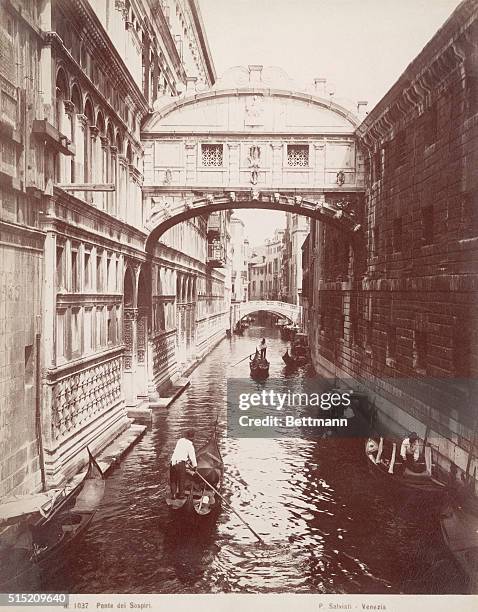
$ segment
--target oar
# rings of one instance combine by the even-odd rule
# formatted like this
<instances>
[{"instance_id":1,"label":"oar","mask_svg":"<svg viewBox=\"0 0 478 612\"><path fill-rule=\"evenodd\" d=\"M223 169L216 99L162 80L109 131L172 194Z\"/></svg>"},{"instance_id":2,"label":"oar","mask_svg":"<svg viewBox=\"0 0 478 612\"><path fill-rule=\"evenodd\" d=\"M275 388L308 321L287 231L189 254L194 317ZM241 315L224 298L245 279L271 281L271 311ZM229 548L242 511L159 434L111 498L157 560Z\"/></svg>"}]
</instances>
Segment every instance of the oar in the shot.
<instances>
[{"instance_id":1,"label":"oar","mask_svg":"<svg viewBox=\"0 0 478 612\"><path fill-rule=\"evenodd\" d=\"M262 544L265 544L264 540L252 529L242 517L216 489L198 472L194 472L206 483L208 487L218 495L226 504L236 515L241 521L253 534Z\"/></svg>"},{"instance_id":2,"label":"oar","mask_svg":"<svg viewBox=\"0 0 478 612\"><path fill-rule=\"evenodd\" d=\"M248 355L236 363L231 366L231 367L235 367L236 366L240 363L252 355Z\"/></svg>"}]
</instances>

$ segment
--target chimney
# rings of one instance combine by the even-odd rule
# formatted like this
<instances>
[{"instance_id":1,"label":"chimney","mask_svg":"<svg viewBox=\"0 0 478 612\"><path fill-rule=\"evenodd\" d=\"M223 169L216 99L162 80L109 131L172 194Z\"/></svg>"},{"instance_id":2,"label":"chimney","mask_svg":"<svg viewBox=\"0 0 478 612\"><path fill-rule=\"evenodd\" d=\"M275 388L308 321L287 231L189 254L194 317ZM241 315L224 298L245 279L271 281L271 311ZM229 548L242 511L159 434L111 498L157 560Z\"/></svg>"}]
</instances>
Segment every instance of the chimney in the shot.
<instances>
[{"instance_id":1,"label":"chimney","mask_svg":"<svg viewBox=\"0 0 478 612\"><path fill-rule=\"evenodd\" d=\"M196 93L196 89L197 77L186 77L186 95L191 95L195 93Z\"/></svg>"},{"instance_id":2,"label":"chimney","mask_svg":"<svg viewBox=\"0 0 478 612\"><path fill-rule=\"evenodd\" d=\"M325 97L326 93L326 82L327 82L325 78L315 78L314 80L314 84L315 92L318 96L323 97Z\"/></svg>"},{"instance_id":3,"label":"chimney","mask_svg":"<svg viewBox=\"0 0 478 612\"><path fill-rule=\"evenodd\" d=\"M368 105L368 101L358 101L357 104L357 114L359 118L361 118L365 117L366 113L366 109Z\"/></svg>"},{"instance_id":4,"label":"chimney","mask_svg":"<svg viewBox=\"0 0 478 612\"><path fill-rule=\"evenodd\" d=\"M249 81L251 85L258 85L261 83L262 79L262 72L263 66L261 65L250 65L248 66L249 72Z\"/></svg>"}]
</instances>

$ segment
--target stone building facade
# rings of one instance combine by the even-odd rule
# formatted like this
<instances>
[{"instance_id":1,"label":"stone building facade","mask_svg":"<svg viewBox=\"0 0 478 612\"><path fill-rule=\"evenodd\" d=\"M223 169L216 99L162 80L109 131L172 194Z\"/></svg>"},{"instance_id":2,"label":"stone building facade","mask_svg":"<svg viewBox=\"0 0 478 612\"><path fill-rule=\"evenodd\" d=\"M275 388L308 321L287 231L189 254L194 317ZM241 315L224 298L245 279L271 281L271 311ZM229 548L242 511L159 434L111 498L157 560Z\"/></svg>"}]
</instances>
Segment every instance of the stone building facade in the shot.
<instances>
[{"instance_id":1,"label":"stone building facade","mask_svg":"<svg viewBox=\"0 0 478 612\"><path fill-rule=\"evenodd\" d=\"M308 318L315 367L321 374L342 378L367 390L376 405L381 423L396 433L414 430L437 446L445 468L452 463L472 474L476 464L472 448L476 440L476 379L478 374L477 299L478 192L477 188L478 134L478 71L478 2L463 2L355 131L366 160L366 177L362 240L345 241L339 231L322 223L312 223L305 265L308 277Z\"/></svg>"},{"instance_id":2,"label":"stone building facade","mask_svg":"<svg viewBox=\"0 0 478 612\"><path fill-rule=\"evenodd\" d=\"M196 0L166 0L154 3L143 0L40 0L1 1L0 35L2 44L0 125L2 134L0 257L2 261L1 346L0 496L37 490L44 484L53 487L75 472L85 457L81 451L88 445L95 453L130 425L126 410L157 394L194 359L209 349L225 332L230 286L226 273L210 273L207 258L207 218L199 218L170 229L147 259L143 183L143 147L140 140L141 123L159 100L180 94L190 77L206 88L214 84L215 74Z\"/></svg>"}]
</instances>

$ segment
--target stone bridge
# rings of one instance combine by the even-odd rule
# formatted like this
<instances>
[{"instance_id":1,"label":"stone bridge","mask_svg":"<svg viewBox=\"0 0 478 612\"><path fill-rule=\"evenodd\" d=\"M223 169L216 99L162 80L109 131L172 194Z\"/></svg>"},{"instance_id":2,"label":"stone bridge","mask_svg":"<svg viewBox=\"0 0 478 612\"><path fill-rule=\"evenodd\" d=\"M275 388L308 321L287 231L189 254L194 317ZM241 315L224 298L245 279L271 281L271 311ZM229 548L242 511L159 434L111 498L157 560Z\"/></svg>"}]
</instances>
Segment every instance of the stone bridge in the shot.
<instances>
[{"instance_id":1,"label":"stone bridge","mask_svg":"<svg viewBox=\"0 0 478 612\"><path fill-rule=\"evenodd\" d=\"M234 329L237 323L244 317L259 311L266 311L287 319L292 323L300 323L302 306L280 301L264 300L255 300L246 302L234 303L231 306L231 329Z\"/></svg>"}]
</instances>

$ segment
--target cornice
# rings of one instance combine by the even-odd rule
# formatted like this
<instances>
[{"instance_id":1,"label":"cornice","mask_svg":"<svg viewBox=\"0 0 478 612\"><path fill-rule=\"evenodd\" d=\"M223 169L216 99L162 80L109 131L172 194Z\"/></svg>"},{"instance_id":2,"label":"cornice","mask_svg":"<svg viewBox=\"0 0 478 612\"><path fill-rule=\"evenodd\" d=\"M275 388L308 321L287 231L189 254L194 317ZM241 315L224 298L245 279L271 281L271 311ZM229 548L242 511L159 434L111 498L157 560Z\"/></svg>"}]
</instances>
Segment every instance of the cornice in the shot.
<instances>
[{"instance_id":1,"label":"cornice","mask_svg":"<svg viewBox=\"0 0 478 612\"><path fill-rule=\"evenodd\" d=\"M87 26L84 33L96 46L98 51L108 56L111 63L108 67L109 71L114 70L118 71L126 83L127 91L134 101L145 115L148 111L148 106L144 97L140 89L132 77L123 59L111 43L105 30L90 4L84 0L71 0L72 11L76 10L86 22Z\"/></svg>"},{"instance_id":2,"label":"cornice","mask_svg":"<svg viewBox=\"0 0 478 612\"><path fill-rule=\"evenodd\" d=\"M422 114L438 97L442 88L453 78L456 70L465 66L474 39L470 33L472 24L478 17L478 0L470 0L461 4L385 95L357 128L356 133L363 143L374 148L382 141L394 136L411 117Z\"/></svg>"}]
</instances>

